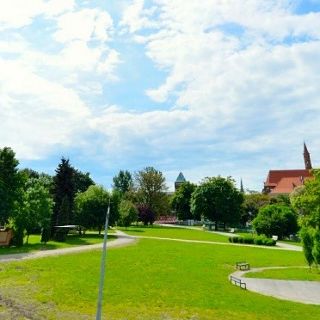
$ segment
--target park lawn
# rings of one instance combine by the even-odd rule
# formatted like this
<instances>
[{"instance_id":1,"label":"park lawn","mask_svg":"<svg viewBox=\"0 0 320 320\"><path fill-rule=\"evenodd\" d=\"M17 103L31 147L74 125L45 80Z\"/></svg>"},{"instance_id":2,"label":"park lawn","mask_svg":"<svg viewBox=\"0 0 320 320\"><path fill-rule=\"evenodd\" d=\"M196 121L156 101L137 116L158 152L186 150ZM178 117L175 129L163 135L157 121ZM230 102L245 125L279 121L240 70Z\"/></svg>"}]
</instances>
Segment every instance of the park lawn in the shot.
<instances>
[{"instance_id":1,"label":"park lawn","mask_svg":"<svg viewBox=\"0 0 320 320\"><path fill-rule=\"evenodd\" d=\"M120 228L121 230L130 235L139 236L156 237L169 238L191 240L207 241L218 242L228 242L228 237L226 236L206 231L199 229L190 229L178 227L169 227L154 225L152 226L134 226L127 228Z\"/></svg>"},{"instance_id":2,"label":"park lawn","mask_svg":"<svg viewBox=\"0 0 320 320\"><path fill-rule=\"evenodd\" d=\"M103 313L103 319L138 319L142 320L179 319L229 320L233 319L246 320L301 320L308 314L308 320L318 319L320 315L320 306L307 305L275 299L240 289L228 282L228 275L234 271L235 261L247 260L253 267L272 266L287 266L304 265L303 254L298 252L245 247L173 242L168 240L142 239L135 245L119 248L110 248L108 252ZM97 251L2 264L0 275L2 303L6 302L21 313L32 312L35 319L93 319L95 314L101 253Z\"/></svg>"},{"instance_id":3,"label":"park lawn","mask_svg":"<svg viewBox=\"0 0 320 320\"><path fill-rule=\"evenodd\" d=\"M254 272L246 273L244 277L255 278L277 279L284 280L297 280L316 281L320 281L320 270L316 268L308 269L310 268L287 268L285 269L275 269L265 270L258 272Z\"/></svg>"},{"instance_id":4,"label":"park lawn","mask_svg":"<svg viewBox=\"0 0 320 320\"><path fill-rule=\"evenodd\" d=\"M80 236L77 234L69 234L66 239L66 242L49 241L46 244L40 243L41 237L40 235L30 235L29 238L28 244L25 243L22 247L0 247L0 255L6 254L23 253L41 250L49 250L65 248L76 246L87 245L103 242L103 234L100 235L96 232L89 232L84 235ZM112 233L114 232L110 232L110 236L108 235L109 240L112 240L116 238Z\"/></svg>"}]
</instances>

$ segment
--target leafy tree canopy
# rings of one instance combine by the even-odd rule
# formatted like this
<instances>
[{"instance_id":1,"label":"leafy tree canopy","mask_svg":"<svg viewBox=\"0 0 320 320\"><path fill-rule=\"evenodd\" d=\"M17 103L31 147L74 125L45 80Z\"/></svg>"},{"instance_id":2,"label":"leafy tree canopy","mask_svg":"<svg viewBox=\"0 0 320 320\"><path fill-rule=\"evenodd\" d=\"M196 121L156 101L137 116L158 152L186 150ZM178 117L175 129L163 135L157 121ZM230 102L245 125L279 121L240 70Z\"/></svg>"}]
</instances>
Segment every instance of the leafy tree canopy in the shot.
<instances>
[{"instance_id":1,"label":"leafy tree canopy","mask_svg":"<svg viewBox=\"0 0 320 320\"><path fill-rule=\"evenodd\" d=\"M191 212L191 198L192 194L196 188L196 185L192 183L188 182L183 182L179 187L174 194L171 199L171 206L174 211L176 211L180 220L199 218L200 217L195 217Z\"/></svg>"},{"instance_id":2,"label":"leafy tree canopy","mask_svg":"<svg viewBox=\"0 0 320 320\"><path fill-rule=\"evenodd\" d=\"M270 237L273 235L277 235L281 240L284 236L288 236L291 234L295 234L298 230L297 218L295 213L290 207L280 204L272 204L261 208L257 216L253 221L253 225L258 234L264 234Z\"/></svg>"},{"instance_id":3,"label":"leafy tree canopy","mask_svg":"<svg viewBox=\"0 0 320 320\"><path fill-rule=\"evenodd\" d=\"M75 219L76 223L90 229L94 228L99 230L99 234L103 228L105 223L105 219L109 203L111 197L108 191L101 186L97 185L91 185L86 191L82 193L78 193L75 198ZM112 225L114 224L114 216L115 212L114 210L110 210L109 224Z\"/></svg>"},{"instance_id":4,"label":"leafy tree canopy","mask_svg":"<svg viewBox=\"0 0 320 320\"><path fill-rule=\"evenodd\" d=\"M132 176L130 172L126 170L125 171L121 170L120 170L118 174L113 179L113 186L114 190L118 191L121 195L123 195L133 189L133 181Z\"/></svg>"},{"instance_id":5,"label":"leafy tree canopy","mask_svg":"<svg viewBox=\"0 0 320 320\"><path fill-rule=\"evenodd\" d=\"M166 214L169 210L169 202L168 197L166 193L167 189L165 182L165 178L161 172L152 167L147 167L140 171L135 174L135 186L137 194L138 203L147 205L151 211L155 213L157 217L161 214Z\"/></svg>"},{"instance_id":6,"label":"leafy tree canopy","mask_svg":"<svg viewBox=\"0 0 320 320\"><path fill-rule=\"evenodd\" d=\"M241 205L243 201L243 195L235 186L235 182L231 177L225 178L219 176L217 177L205 178L192 194L191 203L191 211L194 215L199 216L203 215L206 218L216 223L216 230L219 222L226 224L235 224L239 222Z\"/></svg>"}]
</instances>

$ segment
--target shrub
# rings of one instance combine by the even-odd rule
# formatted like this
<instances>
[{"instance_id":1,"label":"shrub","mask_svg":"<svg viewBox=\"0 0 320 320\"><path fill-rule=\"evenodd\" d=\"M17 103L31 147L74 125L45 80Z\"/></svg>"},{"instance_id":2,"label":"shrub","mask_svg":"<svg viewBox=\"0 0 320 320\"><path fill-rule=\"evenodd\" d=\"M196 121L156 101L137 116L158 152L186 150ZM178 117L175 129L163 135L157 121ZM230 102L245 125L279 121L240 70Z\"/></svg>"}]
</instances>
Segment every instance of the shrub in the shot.
<instances>
[{"instance_id":1,"label":"shrub","mask_svg":"<svg viewBox=\"0 0 320 320\"><path fill-rule=\"evenodd\" d=\"M264 235L259 235L261 236L251 237L253 236L237 237L229 237L229 242L233 243L250 244L260 245L273 246L276 244L276 241L272 239L267 237Z\"/></svg>"},{"instance_id":2,"label":"shrub","mask_svg":"<svg viewBox=\"0 0 320 320\"><path fill-rule=\"evenodd\" d=\"M300 236L302 241L303 247L303 251L309 267L311 267L314 261L314 258L312 250L313 248L313 236L312 229L305 227L303 227L300 231Z\"/></svg>"}]
</instances>

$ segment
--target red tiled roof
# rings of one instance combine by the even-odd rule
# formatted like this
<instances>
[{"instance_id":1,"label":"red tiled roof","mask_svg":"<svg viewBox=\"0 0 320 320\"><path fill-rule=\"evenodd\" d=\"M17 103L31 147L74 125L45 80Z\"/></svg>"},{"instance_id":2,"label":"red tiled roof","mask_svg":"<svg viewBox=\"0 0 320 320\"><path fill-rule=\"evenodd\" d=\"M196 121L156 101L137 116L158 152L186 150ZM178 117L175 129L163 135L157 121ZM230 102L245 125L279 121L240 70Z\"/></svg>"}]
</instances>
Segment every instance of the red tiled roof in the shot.
<instances>
[{"instance_id":1,"label":"red tiled roof","mask_svg":"<svg viewBox=\"0 0 320 320\"><path fill-rule=\"evenodd\" d=\"M303 180L302 182L300 178L295 177L291 178L282 178L279 182L276 187L271 190L270 194L289 193L291 193L294 189L294 188L298 186L303 185Z\"/></svg>"},{"instance_id":2,"label":"red tiled roof","mask_svg":"<svg viewBox=\"0 0 320 320\"><path fill-rule=\"evenodd\" d=\"M304 178L311 177L309 170L303 169L297 169L295 170L270 170L265 183L267 185L274 184L278 184L281 179L287 177L285 178L292 177L290 178L298 177L302 177Z\"/></svg>"},{"instance_id":3,"label":"red tiled roof","mask_svg":"<svg viewBox=\"0 0 320 320\"><path fill-rule=\"evenodd\" d=\"M303 185L304 181L312 176L308 170L302 169L298 169L296 170L270 170L265 183L265 187L269 187L270 194L274 194L285 193L287 194L292 192L294 188L298 186Z\"/></svg>"}]
</instances>

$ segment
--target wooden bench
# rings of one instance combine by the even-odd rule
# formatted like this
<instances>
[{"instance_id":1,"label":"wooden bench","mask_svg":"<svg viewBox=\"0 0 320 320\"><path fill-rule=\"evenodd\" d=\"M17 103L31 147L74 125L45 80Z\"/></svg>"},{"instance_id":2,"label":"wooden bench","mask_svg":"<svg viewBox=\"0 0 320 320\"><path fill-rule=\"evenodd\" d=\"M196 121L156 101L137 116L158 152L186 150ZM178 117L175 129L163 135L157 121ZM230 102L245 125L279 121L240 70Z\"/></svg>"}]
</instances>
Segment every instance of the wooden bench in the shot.
<instances>
[{"instance_id":1,"label":"wooden bench","mask_svg":"<svg viewBox=\"0 0 320 320\"><path fill-rule=\"evenodd\" d=\"M245 289L246 289L246 283L244 282L240 279L233 276L230 276L230 282L236 285L239 285L240 288Z\"/></svg>"},{"instance_id":2,"label":"wooden bench","mask_svg":"<svg viewBox=\"0 0 320 320\"><path fill-rule=\"evenodd\" d=\"M250 270L250 264L246 262L236 262L236 268L239 270Z\"/></svg>"}]
</instances>

